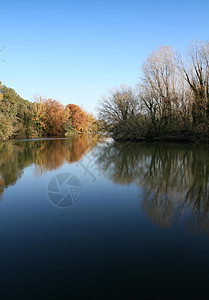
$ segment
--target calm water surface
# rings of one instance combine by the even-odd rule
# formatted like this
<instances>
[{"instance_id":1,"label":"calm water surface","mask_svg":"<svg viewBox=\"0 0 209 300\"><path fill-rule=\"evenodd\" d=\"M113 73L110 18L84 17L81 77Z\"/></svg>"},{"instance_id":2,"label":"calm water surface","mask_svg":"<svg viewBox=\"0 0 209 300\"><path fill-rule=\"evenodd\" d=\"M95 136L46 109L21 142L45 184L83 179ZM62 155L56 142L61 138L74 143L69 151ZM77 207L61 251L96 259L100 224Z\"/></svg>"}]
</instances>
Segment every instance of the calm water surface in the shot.
<instances>
[{"instance_id":1,"label":"calm water surface","mask_svg":"<svg viewBox=\"0 0 209 300\"><path fill-rule=\"evenodd\" d=\"M0 299L39 299L196 299L208 299L209 289L209 145L154 144L140 143L116 143L104 137L81 135L66 139L45 139L0 142Z\"/></svg>"}]
</instances>

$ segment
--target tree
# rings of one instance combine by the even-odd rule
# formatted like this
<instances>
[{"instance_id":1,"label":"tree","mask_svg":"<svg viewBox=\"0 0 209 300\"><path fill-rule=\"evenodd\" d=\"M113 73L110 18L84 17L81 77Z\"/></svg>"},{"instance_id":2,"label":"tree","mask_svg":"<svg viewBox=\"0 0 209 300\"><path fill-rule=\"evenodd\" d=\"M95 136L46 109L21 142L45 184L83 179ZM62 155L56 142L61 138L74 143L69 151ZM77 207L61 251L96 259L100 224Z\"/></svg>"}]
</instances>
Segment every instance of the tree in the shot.
<instances>
[{"instance_id":1,"label":"tree","mask_svg":"<svg viewBox=\"0 0 209 300\"><path fill-rule=\"evenodd\" d=\"M39 135L41 135L45 133L46 131L45 117L46 115L45 106L44 104L45 100L41 97L35 101L33 107L34 117L36 125L36 129L37 129Z\"/></svg>"},{"instance_id":2,"label":"tree","mask_svg":"<svg viewBox=\"0 0 209 300\"><path fill-rule=\"evenodd\" d=\"M173 123L173 119L175 118L175 112L177 107L179 107L178 86L179 79L175 61L175 54L173 48L169 46L163 46L154 51L150 54L145 62L142 67L143 76L139 94L142 101L148 113L151 118L154 129L159 133Z\"/></svg>"},{"instance_id":3,"label":"tree","mask_svg":"<svg viewBox=\"0 0 209 300\"><path fill-rule=\"evenodd\" d=\"M88 132L93 133L97 133L98 131L98 123L97 119L93 116L93 114L86 112L86 113L88 120Z\"/></svg>"},{"instance_id":4,"label":"tree","mask_svg":"<svg viewBox=\"0 0 209 300\"><path fill-rule=\"evenodd\" d=\"M28 110L31 106L30 102L21 98L13 89L9 88L8 88L0 83L0 111L2 122L2 135L4 131L5 137L6 138L13 136L18 136L24 137L25 135L24 121L25 115ZM4 122L8 123L8 134L6 134L6 128L3 129L4 123Z\"/></svg>"},{"instance_id":5,"label":"tree","mask_svg":"<svg viewBox=\"0 0 209 300\"><path fill-rule=\"evenodd\" d=\"M191 92L191 102L192 110L193 128L201 124L206 127L208 127L209 113L209 41L204 41L200 43L197 41L192 43L187 53L185 62L180 56L178 63L179 69Z\"/></svg>"},{"instance_id":6,"label":"tree","mask_svg":"<svg viewBox=\"0 0 209 300\"><path fill-rule=\"evenodd\" d=\"M14 131L13 125L11 119L0 112L0 139L5 139L9 138L13 135Z\"/></svg>"},{"instance_id":7,"label":"tree","mask_svg":"<svg viewBox=\"0 0 209 300\"><path fill-rule=\"evenodd\" d=\"M44 113L45 111L43 122L44 120L45 128L47 135L59 135L64 133L64 124L66 116L65 109L63 105L61 104L56 100L50 99L46 99L43 104L44 108Z\"/></svg>"},{"instance_id":8,"label":"tree","mask_svg":"<svg viewBox=\"0 0 209 300\"><path fill-rule=\"evenodd\" d=\"M138 118L140 114L140 108L138 99L134 91L129 87L123 85L118 89L111 92L110 95L102 97L101 102L100 100L98 108L99 116L99 120L106 126L106 130L113 133L116 136L123 134L121 133L129 134L134 131L133 125L136 124Z\"/></svg>"},{"instance_id":9,"label":"tree","mask_svg":"<svg viewBox=\"0 0 209 300\"><path fill-rule=\"evenodd\" d=\"M59 135L64 134L64 127L66 116L66 114L65 109L63 105L59 103L59 101L52 99L44 99L41 97L37 99L33 106L36 125L38 131L40 135Z\"/></svg>"},{"instance_id":10,"label":"tree","mask_svg":"<svg viewBox=\"0 0 209 300\"><path fill-rule=\"evenodd\" d=\"M66 128L68 132L87 132L88 128L88 118L86 114L78 105L72 104L68 104L66 107L66 112L67 118L68 120L66 124Z\"/></svg>"}]
</instances>

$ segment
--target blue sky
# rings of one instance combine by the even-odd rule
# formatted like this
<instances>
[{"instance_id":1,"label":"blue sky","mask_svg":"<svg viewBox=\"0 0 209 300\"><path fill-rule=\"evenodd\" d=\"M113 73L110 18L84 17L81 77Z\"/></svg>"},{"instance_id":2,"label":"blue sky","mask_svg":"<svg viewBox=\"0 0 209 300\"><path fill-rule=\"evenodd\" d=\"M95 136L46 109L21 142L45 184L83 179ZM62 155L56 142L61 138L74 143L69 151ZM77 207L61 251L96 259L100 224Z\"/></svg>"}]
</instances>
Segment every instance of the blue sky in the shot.
<instances>
[{"instance_id":1,"label":"blue sky","mask_svg":"<svg viewBox=\"0 0 209 300\"><path fill-rule=\"evenodd\" d=\"M0 54L0 58L6 61L0 64L0 79L3 84L13 88L24 98L32 101L36 95L59 100L62 104L75 103L94 113L95 107L102 95L107 93L109 89L119 86L124 83L134 87L140 79L141 73L140 68L143 62L151 51L162 45L170 45L179 51L184 51L191 41L196 39L203 40L209 40L209 1L204 0L194 1L180 0L172 1L108 0L104 1L100 0L54 1L34 1L8 0L2 2L0 6L0 18L1 22L0 39L0 48L4 45L4 49Z\"/></svg>"}]
</instances>

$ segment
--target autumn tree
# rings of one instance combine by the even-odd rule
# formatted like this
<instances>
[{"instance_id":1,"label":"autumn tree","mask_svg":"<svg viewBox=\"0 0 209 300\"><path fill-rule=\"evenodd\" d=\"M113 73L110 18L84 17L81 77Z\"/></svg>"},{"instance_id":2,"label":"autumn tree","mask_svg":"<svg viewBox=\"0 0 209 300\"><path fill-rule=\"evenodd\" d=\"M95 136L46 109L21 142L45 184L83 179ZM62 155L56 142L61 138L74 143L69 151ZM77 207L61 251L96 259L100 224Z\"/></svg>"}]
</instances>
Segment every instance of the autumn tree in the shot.
<instances>
[{"instance_id":1,"label":"autumn tree","mask_svg":"<svg viewBox=\"0 0 209 300\"><path fill-rule=\"evenodd\" d=\"M6 139L12 136L14 132L12 121L10 119L0 112L0 139Z\"/></svg>"},{"instance_id":2,"label":"autumn tree","mask_svg":"<svg viewBox=\"0 0 209 300\"><path fill-rule=\"evenodd\" d=\"M96 118L95 118L93 114L86 112L86 113L88 120L88 132L91 133L97 133L98 131L98 122Z\"/></svg>"},{"instance_id":3,"label":"autumn tree","mask_svg":"<svg viewBox=\"0 0 209 300\"><path fill-rule=\"evenodd\" d=\"M49 135L59 135L64 133L64 124L66 115L64 106L61 104L56 100L50 99L44 101L44 109L45 113L44 118L44 122L46 130L46 133Z\"/></svg>"},{"instance_id":4,"label":"autumn tree","mask_svg":"<svg viewBox=\"0 0 209 300\"><path fill-rule=\"evenodd\" d=\"M46 101L41 97L38 97L40 98L36 99L33 106L34 116L35 121L37 130L39 135L45 134L43 133L46 132L45 116L46 114L44 102Z\"/></svg>"},{"instance_id":5,"label":"autumn tree","mask_svg":"<svg viewBox=\"0 0 209 300\"><path fill-rule=\"evenodd\" d=\"M47 135L60 135L64 133L64 126L66 115L65 109L63 105L58 102L57 100L49 99L44 99L40 97L34 104L34 113L37 126L40 133L40 134Z\"/></svg>"},{"instance_id":6,"label":"autumn tree","mask_svg":"<svg viewBox=\"0 0 209 300\"><path fill-rule=\"evenodd\" d=\"M68 104L65 109L66 110L67 120L68 120L66 123L66 130L69 132L87 132L88 128L88 118L86 114L78 105L72 104Z\"/></svg>"}]
</instances>

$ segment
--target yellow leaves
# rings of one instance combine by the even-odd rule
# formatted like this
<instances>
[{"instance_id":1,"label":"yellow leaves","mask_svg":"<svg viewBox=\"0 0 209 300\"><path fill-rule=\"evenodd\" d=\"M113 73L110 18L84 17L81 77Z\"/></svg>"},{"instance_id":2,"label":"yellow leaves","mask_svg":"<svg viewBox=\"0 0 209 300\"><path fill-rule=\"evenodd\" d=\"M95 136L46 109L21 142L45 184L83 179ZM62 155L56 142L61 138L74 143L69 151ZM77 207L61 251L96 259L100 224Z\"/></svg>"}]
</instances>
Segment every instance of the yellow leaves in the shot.
<instances>
[{"instance_id":1,"label":"yellow leaves","mask_svg":"<svg viewBox=\"0 0 209 300\"><path fill-rule=\"evenodd\" d=\"M58 135L62 133L63 133L63 126L65 122L66 115L65 111L64 106L57 101L58 100L50 99L43 99L41 96L34 104L34 108L35 118L36 122L39 127L40 132L41 134L43 130L49 135Z\"/></svg>"},{"instance_id":2,"label":"yellow leaves","mask_svg":"<svg viewBox=\"0 0 209 300\"><path fill-rule=\"evenodd\" d=\"M96 118L92 115L94 114L89 113L85 113L87 114L88 122L88 131L90 132L94 132L94 133L98 132L98 127Z\"/></svg>"}]
</instances>

